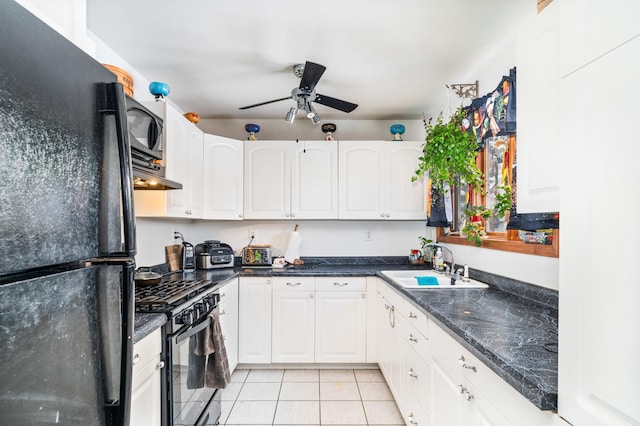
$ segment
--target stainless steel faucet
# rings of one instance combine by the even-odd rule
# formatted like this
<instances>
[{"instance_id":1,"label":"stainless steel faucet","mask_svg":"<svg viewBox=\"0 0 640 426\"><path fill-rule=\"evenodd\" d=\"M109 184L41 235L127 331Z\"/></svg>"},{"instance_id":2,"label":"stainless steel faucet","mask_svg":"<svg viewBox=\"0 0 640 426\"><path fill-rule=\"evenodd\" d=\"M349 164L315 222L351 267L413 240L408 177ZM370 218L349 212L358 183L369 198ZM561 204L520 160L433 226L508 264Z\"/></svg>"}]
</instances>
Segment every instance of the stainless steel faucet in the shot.
<instances>
[{"instance_id":1,"label":"stainless steel faucet","mask_svg":"<svg viewBox=\"0 0 640 426\"><path fill-rule=\"evenodd\" d=\"M429 243L424 246L425 247L438 247L449 254L451 266L449 275L453 276L455 273L455 264L454 257L452 252L449 248L438 243Z\"/></svg>"}]
</instances>

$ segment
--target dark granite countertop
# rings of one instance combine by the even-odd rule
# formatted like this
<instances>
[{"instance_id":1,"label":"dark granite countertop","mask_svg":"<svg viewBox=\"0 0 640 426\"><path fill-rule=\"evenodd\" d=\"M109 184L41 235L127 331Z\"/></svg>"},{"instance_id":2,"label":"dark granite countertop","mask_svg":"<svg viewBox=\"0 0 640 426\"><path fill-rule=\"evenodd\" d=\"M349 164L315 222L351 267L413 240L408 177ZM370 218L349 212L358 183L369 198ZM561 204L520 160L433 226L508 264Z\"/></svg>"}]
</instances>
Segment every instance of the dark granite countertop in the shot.
<instances>
[{"instance_id":1,"label":"dark granite countertop","mask_svg":"<svg viewBox=\"0 0 640 426\"><path fill-rule=\"evenodd\" d=\"M136 311L134 321L134 333L133 340L134 344L138 342L151 333L165 324L167 320L166 315L162 314L138 313Z\"/></svg>"},{"instance_id":2,"label":"dark granite countertop","mask_svg":"<svg viewBox=\"0 0 640 426\"><path fill-rule=\"evenodd\" d=\"M303 258L305 264L300 267L274 268L243 268L196 271L183 277L206 278L220 284L236 276L378 276L388 283L423 311L456 340L537 407L543 410L555 410L557 406L558 361L557 350L557 335L558 319L556 291L476 270L470 269L471 278L490 284L489 289L467 289L423 291L403 289L378 273L383 270L404 269L427 269L423 266L408 265L406 257L363 258L351 257L341 258L324 257L320 258Z\"/></svg>"}]
</instances>

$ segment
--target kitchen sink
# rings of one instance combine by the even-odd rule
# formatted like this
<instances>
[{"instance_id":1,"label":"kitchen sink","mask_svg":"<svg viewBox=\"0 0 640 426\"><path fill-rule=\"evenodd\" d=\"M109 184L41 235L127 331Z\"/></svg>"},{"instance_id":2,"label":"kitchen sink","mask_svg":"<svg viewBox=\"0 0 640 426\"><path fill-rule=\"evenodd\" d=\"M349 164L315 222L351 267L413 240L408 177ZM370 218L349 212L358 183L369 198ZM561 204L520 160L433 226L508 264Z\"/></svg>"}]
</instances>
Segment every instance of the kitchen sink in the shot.
<instances>
[{"instance_id":1,"label":"kitchen sink","mask_svg":"<svg viewBox=\"0 0 640 426\"><path fill-rule=\"evenodd\" d=\"M451 277L445 275L431 270L391 270L387 271L380 271L381 274L390 279L395 283L404 288L420 290L446 289L481 288L487 288L488 285L471 279L464 281L460 279L456 281L455 285L451 285Z\"/></svg>"}]
</instances>

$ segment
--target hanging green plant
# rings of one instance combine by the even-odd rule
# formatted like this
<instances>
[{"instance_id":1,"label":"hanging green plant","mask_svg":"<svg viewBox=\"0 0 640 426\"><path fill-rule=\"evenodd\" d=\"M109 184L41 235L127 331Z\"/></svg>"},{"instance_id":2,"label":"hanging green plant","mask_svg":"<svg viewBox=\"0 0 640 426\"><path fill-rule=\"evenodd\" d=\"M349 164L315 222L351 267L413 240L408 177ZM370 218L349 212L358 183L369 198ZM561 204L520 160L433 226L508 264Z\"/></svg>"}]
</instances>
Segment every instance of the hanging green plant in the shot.
<instances>
[{"instance_id":1,"label":"hanging green plant","mask_svg":"<svg viewBox=\"0 0 640 426\"><path fill-rule=\"evenodd\" d=\"M419 164L411 181L415 181L424 177L427 172L431 179L433 188L442 191L446 183L451 187L459 180L476 188L484 188L484 176L476 164L476 157L478 146L473 134L462 131L462 120L467 116L465 111L461 106L455 112L445 124L441 113L433 126L430 121L426 129L425 143L422 156L418 158Z\"/></svg>"}]
</instances>

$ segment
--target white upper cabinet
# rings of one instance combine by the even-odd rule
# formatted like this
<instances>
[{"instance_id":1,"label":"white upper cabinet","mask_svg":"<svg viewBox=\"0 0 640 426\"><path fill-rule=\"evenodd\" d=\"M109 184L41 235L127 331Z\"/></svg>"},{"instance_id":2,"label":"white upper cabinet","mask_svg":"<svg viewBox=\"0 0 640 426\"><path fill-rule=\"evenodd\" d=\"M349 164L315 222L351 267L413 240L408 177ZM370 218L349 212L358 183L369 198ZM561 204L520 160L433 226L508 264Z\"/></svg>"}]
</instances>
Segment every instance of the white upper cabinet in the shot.
<instances>
[{"instance_id":1,"label":"white upper cabinet","mask_svg":"<svg viewBox=\"0 0 640 426\"><path fill-rule=\"evenodd\" d=\"M573 425L640 425L640 388L637 383L640 376L640 335L638 331L640 287L632 271L640 256L637 230L633 231L630 238L608 230L608 225L622 218L633 217L638 209L636 184L640 146L637 135L637 125L633 117L638 98L638 90L632 83L640 74L640 36L594 61L563 79L562 97L570 101L566 107L562 135L568 144L563 154L567 164L562 173L562 228L560 245L559 352L559 388L558 413ZM614 258L613 267L607 268L602 261L602 250L612 250Z\"/></svg>"},{"instance_id":2,"label":"white upper cabinet","mask_svg":"<svg viewBox=\"0 0 640 426\"><path fill-rule=\"evenodd\" d=\"M340 141L339 146L339 219L425 220L426 189L423 181L410 182L418 163L418 159L422 154L422 142L351 141Z\"/></svg>"},{"instance_id":3,"label":"white upper cabinet","mask_svg":"<svg viewBox=\"0 0 640 426\"><path fill-rule=\"evenodd\" d=\"M202 185L203 163L203 132L185 118L174 108L165 102L144 102L144 105L163 119L164 129L164 143L165 177L182 184L184 189L178 190L159 191L153 190L136 190L134 194L135 198L135 211L137 216L150 217L202 218Z\"/></svg>"},{"instance_id":4,"label":"white upper cabinet","mask_svg":"<svg viewBox=\"0 0 640 426\"><path fill-rule=\"evenodd\" d=\"M640 2L636 0L563 0L557 2L564 20L559 28L561 36L561 52L559 60L561 75L565 76L616 48L640 34L639 18L640 14Z\"/></svg>"},{"instance_id":5,"label":"white upper cabinet","mask_svg":"<svg viewBox=\"0 0 640 426\"><path fill-rule=\"evenodd\" d=\"M245 141L244 219L337 219L337 148L335 142L319 141Z\"/></svg>"},{"instance_id":6,"label":"white upper cabinet","mask_svg":"<svg viewBox=\"0 0 640 426\"><path fill-rule=\"evenodd\" d=\"M557 148L563 143L558 136L559 113L558 96L560 76L558 68L558 25L559 5L554 2L549 5L524 28L518 37L516 62L517 66L517 209L518 213L559 212L560 188L559 181L560 161Z\"/></svg>"},{"instance_id":7,"label":"white upper cabinet","mask_svg":"<svg viewBox=\"0 0 640 426\"><path fill-rule=\"evenodd\" d=\"M238 220L243 219L243 171L244 145L242 141L208 134L204 134L203 151L204 170L202 183L203 189L203 219Z\"/></svg>"}]
</instances>

